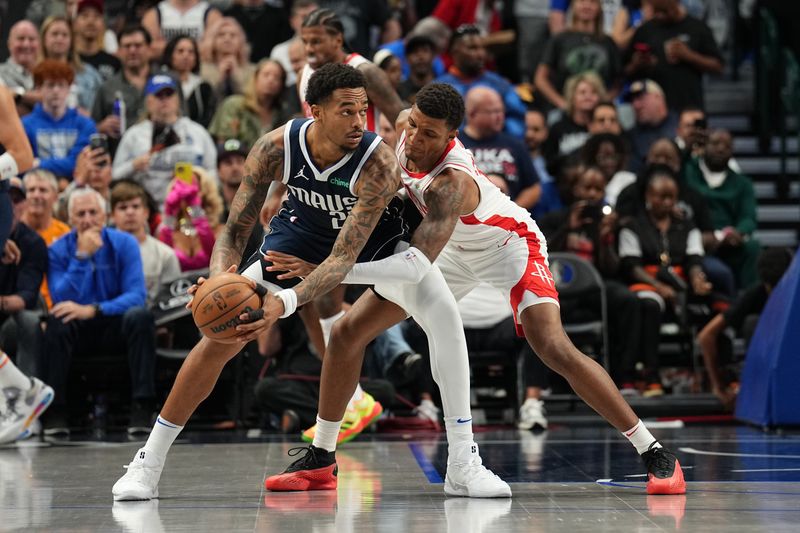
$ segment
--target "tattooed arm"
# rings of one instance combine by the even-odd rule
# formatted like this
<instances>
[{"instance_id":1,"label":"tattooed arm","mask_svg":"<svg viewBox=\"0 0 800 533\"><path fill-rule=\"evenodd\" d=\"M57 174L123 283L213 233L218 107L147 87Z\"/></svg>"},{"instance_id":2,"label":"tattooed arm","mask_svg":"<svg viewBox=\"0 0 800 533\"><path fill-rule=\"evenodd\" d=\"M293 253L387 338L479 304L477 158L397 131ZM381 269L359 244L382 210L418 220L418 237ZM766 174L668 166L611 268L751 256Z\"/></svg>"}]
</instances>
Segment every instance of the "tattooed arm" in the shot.
<instances>
[{"instance_id":1,"label":"tattooed arm","mask_svg":"<svg viewBox=\"0 0 800 533\"><path fill-rule=\"evenodd\" d=\"M428 211L422 222L413 235L411 245L421 250L431 262L435 260L450 238L460 216L471 213L477 207L479 200L479 192L477 185L471 177L464 173L450 168L438 175L432 182L429 188L425 191L424 198Z\"/></svg>"},{"instance_id":2,"label":"tattooed arm","mask_svg":"<svg viewBox=\"0 0 800 533\"><path fill-rule=\"evenodd\" d=\"M367 81L367 94L370 100L371 104L378 108L386 117L393 125L397 119L398 115L404 108L408 107L400 98L391 85L385 72L374 64L365 64L358 69L364 74Z\"/></svg>"},{"instance_id":3,"label":"tattooed arm","mask_svg":"<svg viewBox=\"0 0 800 533\"><path fill-rule=\"evenodd\" d=\"M261 137L250 151L245 163L245 175L231 204L229 217L223 230L217 239L210 262L210 274L214 275L223 272L232 265L238 265L245 247L255 224L259 222L259 216L271 183L282 179L284 161L283 126Z\"/></svg>"}]
</instances>

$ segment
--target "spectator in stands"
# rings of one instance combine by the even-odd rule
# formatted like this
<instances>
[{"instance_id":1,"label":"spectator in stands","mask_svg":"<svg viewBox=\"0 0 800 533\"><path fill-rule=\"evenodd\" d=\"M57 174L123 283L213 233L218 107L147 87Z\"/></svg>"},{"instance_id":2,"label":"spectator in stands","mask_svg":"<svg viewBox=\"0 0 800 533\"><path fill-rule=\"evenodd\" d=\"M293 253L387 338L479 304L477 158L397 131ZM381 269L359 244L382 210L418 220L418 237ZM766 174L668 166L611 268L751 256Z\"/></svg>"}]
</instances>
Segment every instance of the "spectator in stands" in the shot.
<instances>
[{"instance_id":1,"label":"spectator in stands","mask_svg":"<svg viewBox=\"0 0 800 533\"><path fill-rule=\"evenodd\" d=\"M243 95L233 95L226 98L216 112L209 127L209 133L217 140L235 138L251 146L265 133L285 123L293 114L289 108L287 99L282 97L285 87L286 73L277 61L270 59L265 59L260 62L246 86Z\"/></svg>"},{"instance_id":2,"label":"spectator in stands","mask_svg":"<svg viewBox=\"0 0 800 533\"><path fill-rule=\"evenodd\" d=\"M536 428L547 429L548 423L542 397L542 390L548 387L548 369L534 353L528 344L515 334L512 312L508 302L497 289L483 282L461 299L458 304L464 326L469 352L491 351L506 353L515 362L521 358L523 374L519 379L524 387L524 402L519 409L518 428L529 430Z\"/></svg>"},{"instance_id":3,"label":"spectator in stands","mask_svg":"<svg viewBox=\"0 0 800 533\"><path fill-rule=\"evenodd\" d=\"M518 0L514 2L513 11L517 29L517 53L518 67L520 78L523 83L533 83L537 67L541 60L543 51L546 47L549 36L548 26L549 0Z\"/></svg>"},{"instance_id":4,"label":"spectator in stands","mask_svg":"<svg viewBox=\"0 0 800 533\"><path fill-rule=\"evenodd\" d=\"M634 34L625 57L625 74L632 78L650 78L663 87L669 109L677 111L687 107L704 107L702 77L704 73L720 74L723 68L722 56L707 24L688 15L678 0L650 0L652 19L641 25Z\"/></svg>"},{"instance_id":5,"label":"spectator in stands","mask_svg":"<svg viewBox=\"0 0 800 533\"><path fill-rule=\"evenodd\" d=\"M149 45L151 41L149 33L140 25L131 25L124 28L119 35L119 49L118 54L122 63L122 69L102 85L96 96L92 116L97 125L99 131L109 137L113 155L117 143L126 129L136 124L143 110L145 98L144 90L150 74L150 58ZM124 116L120 116L114 105L117 99L124 104Z\"/></svg>"},{"instance_id":6,"label":"spectator in stands","mask_svg":"<svg viewBox=\"0 0 800 533\"><path fill-rule=\"evenodd\" d=\"M422 35L418 35L409 39L405 44L405 55L409 72L398 88L398 94L403 100L413 104L417 92L428 83L432 82L435 78L434 61L436 57L436 46L432 38Z\"/></svg>"},{"instance_id":7,"label":"spectator in stands","mask_svg":"<svg viewBox=\"0 0 800 533\"><path fill-rule=\"evenodd\" d=\"M7 44L9 53L9 57L4 63L0 64L0 82L14 92L17 105L21 115L30 111L36 103L41 101L40 92L34 89L33 69L38 61L40 43L36 26L28 20L22 20L15 23L10 29Z\"/></svg>"},{"instance_id":8,"label":"spectator in stands","mask_svg":"<svg viewBox=\"0 0 800 533\"><path fill-rule=\"evenodd\" d=\"M570 154L580 149L589 137L588 126L590 122L593 110L599 102L605 100L606 94L602 81L597 75L591 72L584 72L569 79L566 85L565 96L567 104L565 115L551 127L548 139L543 148L545 158L551 165L558 157Z\"/></svg>"},{"instance_id":9,"label":"spectator in stands","mask_svg":"<svg viewBox=\"0 0 800 533\"><path fill-rule=\"evenodd\" d=\"M250 61L255 63L269 56L276 46L292 36L291 17L287 17L285 5L259 0L234 0L233 4L224 11L225 16L235 19L243 29L250 47ZM290 3L292 12L295 13L295 5L305 0L295 0ZM293 28L295 32L298 28Z\"/></svg>"},{"instance_id":10,"label":"spectator in stands","mask_svg":"<svg viewBox=\"0 0 800 533\"><path fill-rule=\"evenodd\" d=\"M65 188L59 196L55 215L62 221L69 221L68 201L71 195L75 190L88 187L98 192L104 198L107 211L110 207L110 187L112 176L110 155L104 149L85 147L78 156L73 181Z\"/></svg>"},{"instance_id":11,"label":"spectator in stands","mask_svg":"<svg viewBox=\"0 0 800 533\"><path fill-rule=\"evenodd\" d=\"M582 150L582 157L586 166L599 168L603 173L606 180L605 191L605 200L611 207L615 206L619 193L628 186L636 182L636 175L626 170L627 156L626 146L621 136L610 133L599 133L588 139Z\"/></svg>"},{"instance_id":12,"label":"spectator in stands","mask_svg":"<svg viewBox=\"0 0 800 533\"><path fill-rule=\"evenodd\" d=\"M417 22L414 26L403 38L382 45L380 49L387 49L400 60L403 77L407 78L412 74L408 56L408 45L416 40L415 48L420 42L429 43L431 51L431 57L427 62L433 73L432 80L445 72L445 66L439 54L447 50L451 32L439 19L429 16Z\"/></svg>"},{"instance_id":13,"label":"spectator in stands","mask_svg":"<svg viewBox=\"0 0 800 533\"><path fill-rule=\"evenodd\" d=\"M683 160L687 161L692 157L702 157L708 140L708 127L706 114L701 108L690 107L684 109L680 112L676 135L674 140L682 152ZM731 157L729 161L729 166L733 171L742 174L741 168L735 158Z\"/></svg>"},{"instance_id":14,"label":"spectator in stands","mask_svg":"<svg viewBox=\"0 0 800 533\"><path fill-rule=\"evenodd\" d=\"M553 183L542 185L542 195L533 212L534 217L537 221L550 212L561 209L572 203L572 187L585 168L579 154L574 153L568 156L560 156L552 165L548 165L548 170L554 178Z\"/></svg>"},{"instance_id":15,"label":"spectator in stands","mask_svg":"<svg viewBox=\"0 0 800 533\"><path fill-rule=\"evenodd\" d=\"M642 24L652 18L652 7L649 0L636 0L632 1L622 0L621 2L617 1L616 4L621 4L613 22L613 26L610 31L607 31L621 50L626 50L629 46L635 32Z\"/></svg>"},{"instance_id":16,"label":"spectator in stands","mask_svg":"<svg viewBox=\"0 0 800 533\"><path fill-rule=\"evenodd\" d=\"M131 234L138 243L142 261L148 306L152 306L162 285L168 283L180 277L181 273L180 265L175 250L149 234L148 221L149 216L148 199L146 191L139 185L131 181L126 180L115 184L111 193L111 220L116 229Z\"/></svg>"},{"instance_id":17,"label":"spectator in stands","mask_svg":"<svg viewBox=\"0 0 800 533\"><path fill-rule=\"evenodd\" d=\"M486 52L481 31L477 26L460 26L453 34L450 45L450 53L453 59L453 65L446 74L439 77L434 81L451 84L463 97L472 87L481 85L490 87L500 94L505 105L506 117L504 131L513 136L517 136L521 138L524 134L524 117L525 109L524 105L511 84L495 73L485 69Z\"/></svg>"},{"instance_id":18,"label":"spectator in stands","mask_svg":"<svg viewBox=\"0 0 800 533\"><path fill-rule=\"evenodd\" d=\"M6 330L5 324L10 318L16 327L17 350L16 365L23 372L29 375L39 375L37 364L38 354L41 348L42 333L39 317L41 310L39 303L39 290L48 265L47 247L43 239L22 221L27 206L25 185L19 177L11 177L9 181L9 195L13 208L13 221L9 240L14 242L19 252L18 260L10 262L4 260L0 265L0 325ZM3 339L2 346L6 348L6 337L2 335Z\"/></svg>"},{"instance_id":19,"label":"spectator in stands","mask_svg":"<svg viewBox=\"0 0 800 533\"><path fill-rule=\"evenodd\" d=\"M141 258L136 240L129 234L105 226L106 212L105 200L93 189L86 188L75 191L70 198L69 211L73 230L50 246L48 278L54 305L47 321L40 364L41 371L48 376L55 391L55 399L45 423L45 435L69 434L67 417L67 378L73 356L85 356L91 353L119 353L124 349L127 353L131 373L132 399L131 415L128 427L129 433L147 432L150 428L155 399L155 326L152 315L145 307L146 289Z\"/></svg>"},{"instance_id":20,"label":"spectator in stands","mask_svg":"<svg viewBox=\"0 0 800 533\"><path fill-rule=\"evenodd\" d=\"M215 241L215 233L220 225L220 220L224 207L214 179L203 168L194 167L191 185L176 177L170 184L163 210L165 216L158 235L159 239L174 249L183 271L202 269L208 268Z\"/></svg>"},{"instance_id":21,"label":"spectator in stands","mask_svg":"<svg viewBox=\"0 0 800 533\"><path fill-rule=\"evenodd\" d=\"M202 61L200 74L202 78L211 84L215 91L219 101L228 96L235 94L242 94L247 81L251 78L255 69L254 64L250 62L250 47L242 28L236 20L230 17L224 17L214 24L210 26L200 44L201 57Z\"/></svg>"},{"instance_id":22,"label":"spectator in stands","mask_svg":"<svg viewBox=\"0 0 800 533\"><path fill-rule=\"evenodd\" d=\"M631 102L635 113L636 121L628 136L631 141L631 157L629 163L629 170L636 173L642 169L644 160L653 142L661 138L673 138L678 123L676 114L670 111L667 106L664 93L660 85L651 80L641 80L632 83L625 98Z\"/></svg>"},{"instance_id":23,"label":"spectator in stands","mask_svg":"<svg viewBox=\"0 0 800 533\"><path fill-rule=\"evenodd\" d=\"M161 206L167 196L167 186L174 174L174 165L179 162L186 162L202 167L216 177L216 146L208 133L200 124L180 115L180 104L176 83L172 77L159 73L149 80L145 89L148 118L127 130L120 143L114 158L112 173L113 179L132 178L143 186Z\"/></svg>"},{"instance_id":24,"label":"spectator in stands","mask_svg":"<svg viewBox=\"0 0 800 533\"><path fill-rule=\"evenodd\" d=\"M205 30L223 17L220 11L212 6L206 0L162 0L154 7L145 12L141 22L153 39L150 45L151 57L161 57L168 41L178 35L187 35L198 41L202 40Z\"/></svg>"},{"instance_id":25,"label":"spectator in stands","mask_svg":"<svg viewBox=\"0 0 800 533\"><path fill-rule=\"evenodd\" d=\"M41 168L53 172L65 186L72 178L77 156L84 147L88 145L90 136L97 131L92 120L67 107L70 87L74 79L74 72L68 63L48 59L39 63L34 69L35 87L42 95L42 102L36 105L31 113L22 118L22 122L34 153L34 168Z\"/></svg>"},{"instance_id":26,"label":"spectator in stands","mask_svg":"<svg viewBox=\"0 0 800 533\"><path fill-rule=\"evenodd\" d=\"M398 58L392 54L388 49L381 49L374 54L373 63L385 72L392 88L397 92L402 80L402 71L401 64Z\"/></svg>"},{"instance_id":27,"label":"spectator in stands","mask_svg":"<svg viewBox=\"0 0 800 533\"><path fill-rule=\"evenodd\" d=\"M36 232L44 241L48 247L56 240L70 231L70 226L53 216L55 206L58 196L58 185L55 175L45 169L36 169L27 172L23 179L26 191L27 205L21 219L24 224ZM46 278L42 281L40 293L48 310L52 305Z\"/></svg>"},{"instance_id":28,"label":"spectator in stands","mask_svg":"<svg viewBox=\"0 0 800 533\"><path fill-rule=\"evenodd\" d=\"M622 135L622 129L619 120L616 106L611 102L601 102L594 107L591 113L591 118L587 128L590 134L595 135L601 133L608 133L618 135Z\"/></svg>"},{"instance_id":29,"label":"spectator in stands","mask_svg":"<svg viewBox=\"0 0 800 533\"><path fill-rule=\"evenodd\" d=\"M199 76L200 68L199 50L195 40L186 36L178 36L167 43L162 61L162 65L172 72L180 83L183 103L185 111L184 115L203 126L208 127L214 114L217 103L214 91L210 84Z\"/></svg>"},{"instance_id":30,"label":"spectator in stands","mask_svg":"<svg viewBox=\"0 0 800 533\"><path fill-rule=\"evenodd\" d=\"M756 200L751 178L731 170L729 163L732 153L732 137L727 130L715 130L710 133L704 156L687 163L685 170L687 183L701 193L706 200L710 213L718 246L715 255L724 261L735 273L737 284L740 289L748 287L757 281L756 263L760 249L760 244L753 234L757 226L756 209Z\"/></svg>"},{"instance_id":31,"label":"spectator in stands","mask_svg":"<svg viewBox=\"0 0 800 533\"><path fill-rule=\"evenodd\" d=\"M298 79L295 73L295 70L290 59L289 51L290 45L294 42L301 41L300 36L300 30L303 20L312 12L318 9L319 6L316 0L295 0L291 6L289 21L289 25L293 31L293 35L285 41L275 45L269 53L269 57L279 62L287 73L287 86L295 85ZM264 57L267 54L262 54L256 59L250 59L256 61ZM228 15L238 19L235 15L231 14L229 9ZM262 33L261 27L257 27L257 32ZM264 2L259 2L261 5L266 6ZM240 24L245 25L240 19Z\"/></svg>"},{"instance_id":32,"label":"spectator in stands","mask_svg":"<svg viewBox=\"0 0 800 533\"><path fill-rule=\"evenodd\" d=\"M70 94L68 102L69 107L79 107L82 114L88 114L92 109L95 96L103 81L99 72L92 66L88 64L83 64L73 46L73 36L71 26L66 17L48 17L44 22L40 31L43 59L51 59L67 63L71 66L75 74L75 78L70 90Z\"/></svg>"},{"instance_id":33,"label":"spectator in stands","mask_svg":"<svg viewBox=\"0 0 800 533\"><path fill-rule=\"evenodd\" d=\"M388 4L387 0L318 0L320 7L329 9L335 12L342 22L345 29L344 38L352 51L367 57L373 56L372 34L374 28L378 28L380 33L378 43L387 43L402 37L402 30L399 21L394 18Z\"/></svg>"},{"instance_id":34,"label":"spectator in stands","mask_svg":"<svg viewBox=\"0 0 800 533\"><path fill-rule=\"evenodd\" d=\"M104 50L103 39L105 26L103 16L104 7L102 0L80 0L77 5L77 10L72 22L74 34L74 47L83 63L92 65L101 75L105 83L121 70L122 64L118 58Z\"/></svg>"},{"instance_id":35,"label":"spectator in stands","mask_svg":"<svg viewBox=\"0 0 800 533\"><path fill-rule=\"evenodd\" d=\"M566 29L567 16L570 8L576 9L578 3L571 0L550 0L549 4L550 10L548 24L552 35L558 34ZM612 34L615 24L620 17L620 13L624 8L626 4L632 4L638 7L639 0L612 0L602 2L602 30L607 34Z\"/></svg>"},{"instance_id":36,"label":"spectator in stands","mask_svg":"<svg viewBox=\"0 0 800 533\"><path fill-rule=\"evenodd\" d=\"M650 168L645 193L645 211L626 223L619 233L619 253L623 275L641 299L640 315L644 324L660 324L665 316L674 313L679 291L687 290L697 296L708 296L713 288L707 280L702 268L703 247L701 234L692 221L678 216L675 209L678 199L678 183L670 168L661 166ZM644 378L647 385L645 396L655 396L664 394L658 373L658 338L641 345L644 367ZM635 367L635 361L626 361L623 367L623 374L632 375Z\"/></svg>"},{"instance_id":37,"label":"spectator in stands","mask_svg":"<svg viewBox=\"0 0 800 533\"><path fill-rule=\"evenodd\" d=\"M477 86L468 91L465 103L465 126L459 133L459 137L466 148L472 151L478 168L487 175L496 175L507 184L508 194L517 204L529 210L538 202L541 193L541 185L525 146L515 138L502 132L504 119L503 103L498 93L489 87Z\"/></svg>"},{"instance_id":38,"label":"spectator in stands","mask_svg":"<svg viewBox=\"0 0 800 533\"><path fill-rule=\"evenodd\" d=\"M541 191L540 198L531 211L535 219L543 213L542 208L543 203L549 205L558 194L556 188L555 180L548 170L546 162L542 154L542 147L548 137L549 131L544 113L540 109L527 109L525 117L526 130L524 139L535 171L540 181Z\"/></svg>"},{"instance_id":39,"label":"spectator in stands","mask_svg":"<svg viewBox=\"0 0 800 533\"><path fill-rule=\"evenodd\" d=\"M716 315L699 333L697 339L703 358L712 391L727 409L732 410L738 389L725 382L722 374L721 363L721 342L725 336L724 332L728 328L733 328L739 336L744 337L748 346L760 315L772 291L780 280L792 261L792 254L782 247L763 250L758 260L757 269L760 282L745 290L727 310Z\"/></svg>"},{"instance_id":40,"label":"spectator in stands","mask_svg":"<svg viewBox=\"0 0 800 533\"><path fill-rule=\"evenodd\" d=\"M571 77L591 70L600 77L606 90L612 97L618 92L621 73L620 54L613 40L603 32L602 20L603 14L600 0L576 0L572 10L572 19L567 29L551 38L546 47L536 71L535 80L536 87L553 106L559 109L566 110L569 101L563 96L566 91L566 82Z\"/></svg>"},{"instance_id":41,"label":"spectator in stands","mask_svg":"<svg viewBox=\"0 0 800 533\"><path fill-rule=\"evenodd\" d=\"M223 224L227 221L231 204L235 195L244 176L245 170L244 164L249 151L246 145L233 137L218 145L217 167L223 205L223 209L218 224ZM264 228L261 224L257 224L252 231L242 256L248 259L259 247L264 237Z\"/></svg>"}]
</instances>

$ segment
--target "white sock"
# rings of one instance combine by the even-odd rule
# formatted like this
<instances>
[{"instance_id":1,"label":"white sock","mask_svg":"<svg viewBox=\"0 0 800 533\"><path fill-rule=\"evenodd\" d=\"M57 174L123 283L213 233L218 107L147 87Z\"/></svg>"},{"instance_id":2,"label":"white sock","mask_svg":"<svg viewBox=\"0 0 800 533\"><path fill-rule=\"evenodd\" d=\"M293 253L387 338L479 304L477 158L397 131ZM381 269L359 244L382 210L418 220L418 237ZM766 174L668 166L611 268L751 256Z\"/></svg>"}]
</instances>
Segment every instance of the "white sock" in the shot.
<instances>
[{"instance_id":1,"label":"white sock","mask_svg":"<svg viewBox=\"0 0 800 533\"><path fill-rule=\"evenodd\" d=\"M168 450L183 428L183 426L179 426L166 420L159 415L144 447L144 449L157 456L162 464L166 457Z\"/></svg>"},{"instance_id":2,"label":"white sock","mask_svg":"<svg viewBox=\"0 0 800 533\"><path fill-rule=\"evenodd\" d=\"M317 416L317 421L314 439L312 444L317 448L323 449L329 452L335 451L342 420L338 421L330 421L324 420Z\"/></svg>"},{"instance_id":3,"label":"white sock","mask_svg":"<svg viewBox=\"0 0 800 533\"><path fill-rule=\"evenodd\" d=\"M648 450L651 444L655 443L655 448L662 448L661 444L657 442L655 438L640 419L634 427L622 433L634 446L640 455Z\"/></svg>"},{"instance_id":4,"label":"white sock","mask_svg":"<svg viewBox=\"0 0 800 533\"><path fill-rule=\"evenodd\" d=\"M472 428L472 419L470 415L459 417L444 417L446 433L448 444L448 455L453 456L455 451L459 448L465 445L471 444L474 440Z\"/></svg>"},{"instance_id":5,"label":"white sock","mask_svg":"<svg viewBox=\"0 0 800 533\"><path fill-rule=\"evenodd\" d=\"M330 337L334 323L344 316L345 312L346 311L342 310L341 311L329 317L325 318L320 318L319 320L322 331L325 346L327 347Z\"/></svg>"},{"instance_id":6,"label":"white sock","mask_svg":"<svg viewBox=\"0 0 800 533\"><path fill-rule=\"evenodd\" d=\"M17 388L21 391L26 391L30 389L32 384L30 378L20 371L6 354L0 351L0 389L8 387L13 387Z\"/></svg>"}]
</instances>

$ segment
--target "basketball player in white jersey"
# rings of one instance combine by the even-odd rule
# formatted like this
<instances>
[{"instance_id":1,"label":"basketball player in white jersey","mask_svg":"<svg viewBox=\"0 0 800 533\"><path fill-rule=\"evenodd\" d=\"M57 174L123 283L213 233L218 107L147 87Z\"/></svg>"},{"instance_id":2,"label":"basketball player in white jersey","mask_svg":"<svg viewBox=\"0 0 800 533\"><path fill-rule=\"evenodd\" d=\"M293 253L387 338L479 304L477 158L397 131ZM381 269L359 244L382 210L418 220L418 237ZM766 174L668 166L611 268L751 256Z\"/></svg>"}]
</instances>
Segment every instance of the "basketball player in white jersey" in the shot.
<instances>
[{"instance_id":1,"label":"basketball player in white jersey","mask_svg":"<svg viewBox=\"0 0 800 533\"><path fill-rule=\"evenodd\" d=\"M162 0L157 5L146 12L142 19L142 24L152 37L151 48L154 57L161 57L167 42L178 35L186 35L199 42L206 28L211 24L222 18L222 14L207 1L203 0Z\"/></svg>"},{"instance_id":2,"label":"basketball player in white jersey","mask_svg":"<svg viewBox=\"0 0 800 533\"><path fill-rule=\"evenodd\" d=\"M548 265L545 239L528 212L515 204L487 179L476 166L471 155L456 137L464 114L463 99L450 85L433 83L426 86L418 93L397 146L397 153L406 190L425 218L411 242L426 242L429 260L439 267L456 299L462 298L481 282L489 283L505 294L513 311L518 334L525 337L544 363L564 377L581 398L628 438L641 456L648 470L647 493L652 494L681 494L685 492L683 473L676 458L655 439L625 401L604 369L593 360L576 349L564 332L561 322L557 291ZM401 302L408 291L401 283L375 283L374 293L366 293L334 327L323 364L319 418L326 420L340 420L347 400L347 392L358 377L365 346L385 328L404 317L375 295ZM302 266L295 258L266 255L273 265L300 276L307 275L314 265ZM265 308L265 322L274 321L283 311L280 302L270 301L276 308ZM371 271L372 264L360 265L361 270Z\"/></svg>"}]
</instances>

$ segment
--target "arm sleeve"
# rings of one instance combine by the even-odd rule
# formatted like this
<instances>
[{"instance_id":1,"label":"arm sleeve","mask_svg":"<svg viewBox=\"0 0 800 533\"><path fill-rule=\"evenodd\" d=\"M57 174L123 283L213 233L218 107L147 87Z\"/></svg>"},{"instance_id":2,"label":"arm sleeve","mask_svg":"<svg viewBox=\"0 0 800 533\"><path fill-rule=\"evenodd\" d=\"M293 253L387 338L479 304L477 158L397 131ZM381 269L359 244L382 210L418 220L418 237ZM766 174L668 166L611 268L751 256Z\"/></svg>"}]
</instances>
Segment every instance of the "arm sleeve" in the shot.
<instances>
[{"instance_id":1,"label":"arm sleeve","mask_svg":"<svg viewBox=\"0 0 800 533\"><path fill-rule=\"evenodd\" d=\"M49 262L47 278L51 297L54 304L63 301L79 301L82 294L90 294L94 292L92 287L93 273L92 264L89 259L84 260L76 259L65 241L61 246L55 245L50 247L48 251Z\"/></svg>"},{"instance_id":2,"label":"arm sleeve","mask_svg":"<svg viewBox=\"0 0 800 533\"><path fill-rule=\"evenodd\" d=\"M123 315L129 308L146 305L146 287L140 250L138 244L130 234L123 234L115 244L118 255L117 265L120 278L120 286L123 292L110 300L99 302L102 313L106 315Z\"/></svg>"},{"instance_id":3,"label":"arm sleeve","mask_svg":"<svg viewBox=\"0 0 800 533\"><path fill-rule=\"evenodd\" d=\"M81 123L77 139L65 157L59 158L51 158L42 161L41 168L51 171L57 176L66 177L71 178L73 173L77 158L82 149L89 144L89 139L92 134L96 133L96 127L93 121L87 119Z\"/></svg>"},{"instance_id":4,"label":"arm sleeve","mask_svg":"<svg viewBox=\"0 0 800 533\"><path fill-rule=\"evenodd\" d=\"M37 235L31 240L29 249L25 250L18 270L17 281L17 289L16 294L24 300L26 309L34 309L36 306L43 278L47 270L48 260L48 253L46 244L42 238Z\"/></svg>"},{"instance_id":5,"label":"arm sleeve","mask_svg":"<svg viewBox=\"0 0 800 533\"><path fill-rule=\"evenodd\" d=\"M356 263L345 277L342 283L351 284L360 284L367 285L379 283L385 283L387 279L400 283L419 283L431 268L432 264L422 252L414 247L410 247L406 251L398 253L381 260L361 263Z\"/></svg>"}]
</instances>

